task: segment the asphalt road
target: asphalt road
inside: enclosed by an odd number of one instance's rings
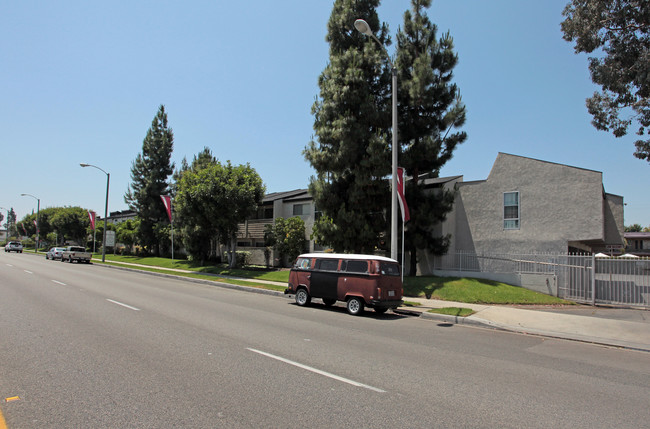
[[[54,262],[35,255],[0,253],[0,410],[9,428],[169,428],[334,427],[339,428],[430,427],[575,427],[648,427],[647,414],[650,395],[650,354],[459,325],[450,326],[412,317],[368,313],[363,317],[349,316],[341,306],[329,309],[317,304],[305,309],[282,297],[256,294],[100,266]]]

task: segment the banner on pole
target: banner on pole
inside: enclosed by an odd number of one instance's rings
[[[89,217],[90,219],[91,228],[94,232],[95,228],[95,225],[96,213],[93,211],[88,210]]]
[[[167,195],[161,195],[161,198],[166,209],[170,223],[172,223],[171,201],[171,197]]]
[[[404,168],[398,166],[397,183],[397,187],[398,199],[402,214],[403,222],[408,222],[410,219],[410,214],[407,203],[405,197],[404,174]]]

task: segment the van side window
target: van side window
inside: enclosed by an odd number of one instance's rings
[[[295,269],[308,270],[310,267],[310,259],[308,258],[298,258],[294,266]]]
[[[399,264],[389,263],[381,263],[380,267],[381,273],[381,274],[385,275],[394,276],[399,276],[400,274]]]
[[[364,260],[348,260],[347,263],[346,271],[348,272],[357,273],[367,273],[368,271],[368,262]]]
[[[316,268],[325,271],[337,271],[338,267],[338,260],[334,259],[320,259],[322,260],[317,260],[316,264]]]

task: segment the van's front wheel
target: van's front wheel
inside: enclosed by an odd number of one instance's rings
[[[351,297],[347,302],[347,310],[349,314],[354,315],[359,315],[363,313],[364,309],[364,304],[360,298],[356,297]]]
[[[300,306],[306,306],[310,304],[311,300],[311,298],[308,292],[303,287],[296,292],[295,299],[296,304]]]

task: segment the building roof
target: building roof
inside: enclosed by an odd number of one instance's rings
[[[282,192],[277,192],[268,194],[263,198],[263,202],[271,202],[279,200],[292,199],[299,197],[308,197],[309,193],[307,189],[299,189],[290,191]]]
[[[624,234],[624,238],[629,239],[645,239],[650,240],[650,232],[625,232]]]

